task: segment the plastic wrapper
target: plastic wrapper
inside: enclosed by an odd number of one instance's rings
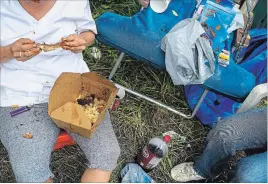
[[[154,183],[153,179],[138,165],[133,163],[130,163],[126,165],[121,172],[122,182],[123,183]]]
[[[174,26],[171,30],[162,40],[161,47],[164,52],[165,50],[165,60],[166,68],[171,77],[174,85],[201,84],[207,79],[214,74],[214,60],[215,60],[208,36],[205,36],[205,32],[203,28],[199,22],[195,19],[185,19]]]
[[[223,6],[219,4],[215,3],[211,1],[207,1],[207,3],[205,6],[204,10],[201,15],[200,20],[202,22],[206,21],[207,19],[211,17],[215,14],[217,14],[218,17],[221,22],[226,29],[228,29],[230,26],[236,14],[234,10],[233,9],[233,5],[232,7],[229,3],[229,6]]]
[[[217,50],[218,49],[217,47],[228,38],[228,33],[226,29],[222,23],[221,22],[217,15],[218,14],[214,14],[210,16],[209,17],[209,18],[203,22],[202,21],[202,25],[209,37],[212,41],[212,48],[213,50]]]

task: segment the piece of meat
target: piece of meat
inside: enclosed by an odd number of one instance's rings
[[[53,44],[48,44],[42,43],[44,44],[39,44],[37,45],[40,49],[41,50],[45,52],[47,52],[55,50],[59,48],[61,48],[61,43]]]

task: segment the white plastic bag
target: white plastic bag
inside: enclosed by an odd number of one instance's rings
[[[205,34],[204,30],[200,23],[195,19],[185,19],[174,26],[166,36],[162,39],[161,46],[162,50],[165,51],[165,59],[166,69],[170,75],[174,84],[177,85],[200,84],[204,83],[206,79],[207,79],[214,74],[214,62],[215,58],[209,41],[210,40],[200,36]]]

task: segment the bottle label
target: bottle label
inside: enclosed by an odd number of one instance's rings
[[[142,155],[144,158],[148,158],[150,155],[149,154],[149,150],[147,146],[145,146],[142,151]]]
[[[159,164],[162,159],[155,157],[153,157],[147,165],[147,167],[151,168],[151,169],[155,167]]]
[[[157,158],[155,154],[154,154],[149,150],[148,146],[145,146],[142,151],[143,152],[139,154],[138,158],[138,162],[144,169],[148,170],[152,169],[157,166],[160,161],[162,160],[161,158]]]

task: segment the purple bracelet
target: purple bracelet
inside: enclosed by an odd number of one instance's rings
[[[31,109],[27,106],[20,108],[10,112],[11,117],[13,117],[17,115],[30,110]]]

